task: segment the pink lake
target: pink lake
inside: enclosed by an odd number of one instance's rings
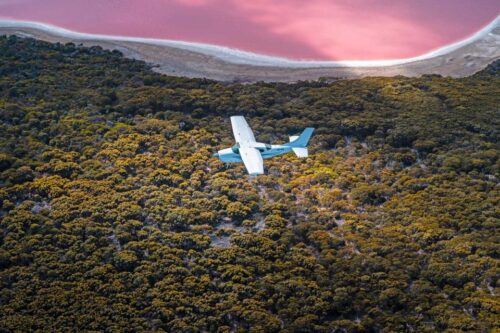
[[[43,22],[82,32],[139,37],[161,38],[222,45],[263,54],[280,56],[297,59],[332,60],[361,60],[390,59],[412,57],[467,37],[492,21],[500,13],[500,2],[496,0],[414,0],[391,1],[387,0],[285,0],[278,1],[262,0],[61,0],[0,0],[0,18],[7,18]]]

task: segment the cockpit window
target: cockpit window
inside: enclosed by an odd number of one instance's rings
[[[231,147],[232,151],[237,154],[239,154],[239,150],[240,146],[239,143],[236,143],[235,145]]]
[[[265,144],[265,148],[268,150],[270,150],[272,148],[270,144]]]

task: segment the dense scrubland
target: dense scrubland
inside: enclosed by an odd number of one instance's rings
[[[146,64],[123,58],[119,52],[0,36],[0,331],[94,331],[247,332],[378,332],[493,331],[499,329],[498,266],[499,171],[498,150],[500,90],[499,61],[472,77],[456,79],[437,76],[380,78],[276,84],[225,84],[214,81],[168,77],[153,73]],[[316,128],[308,159],[300,160],[291,154],[266,161],[266,175],[250,178],[242,165],[224,165],[210,154],[233,143],[229,115],[245,114],[259,141],[281,142],[308,125]]]

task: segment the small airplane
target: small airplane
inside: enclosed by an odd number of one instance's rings
[[[297,157],[302,158],[308,157],[308,151],[307,144],[313,132],[314,128],[306,128],[300,136],[290,136],[290,142],[280,145],[274,145],[257,142],[251,129],[243,116],[233,116],[230,118],[234,136],[237,143],[230,148],[223,149],[214,154],[213,157],[218,157],[222,162],[229,163],[239,163],[243,162],[247,170],[250,175],[264,174],[263,159],[269,158],[293,151]]]

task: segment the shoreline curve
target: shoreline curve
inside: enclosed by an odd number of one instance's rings
[[[387,67],[401,65],[430,59],[448,54],[483,38],[492,32],[495,28],[500,27],[500,14],[487,25],[472,35],[459,41],[443,46],[419,56],[400,59],[376,60],[342,60],[334,61],[296,60],[283,57],[271,56],[219,45],[191,42],[163,39],[135,37],[85,33],[71,30],[54,25],[40,22],[10,19],[0,19],[0,28],[26,28],[35,29],[63,37],[84,41],[94,40],[132,42],[160,46],[165,46],[175,48],[210,56],[231,64],[242,65],[302,69],[317,68],[343,68]]]

